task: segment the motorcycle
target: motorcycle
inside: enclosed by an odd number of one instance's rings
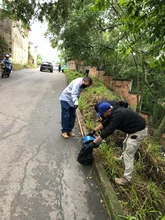
[[[2,64],[2,69],[1,78],[6,78],[10,77],[10,75],[12,68],[12,62],[10,60],[4,59],[6,60],[2,60],[4,61],[0,64]]]

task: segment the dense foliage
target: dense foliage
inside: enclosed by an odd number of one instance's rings
[[[105,70],[105,74],[113,74],[113,78],[129,78],[133,79],[133,89],[138,95],[138,100],[137,111],[144,110],[153,113],[155,108],[158,104],[162,105],[164,101],[165,87],[165,64],[164,43],[165,29],[164,25],[165,13],[165,5],[164,1],[142,0],[115,0],[111,1],[105,0],[66,0],[52,1],[5,0],[11,17],[14,19],[21,19],[26,25],[30,25],[31,18],[37,18],[42,21],[45,19],[48,21],[48,29],[46,35],[50,40],[53,47],[58,47],[62,52],[63,57],[66,61],[69,58],[74,59],[77,64],[79,60],[83,60],[86,65],[96,66],[99,69]],[[165,115],[165,111],[161,114],[161,119]],[[165,124],[162,129],[165,130]]]
[[[133,174],[132,184],[126,187],[122,187],[115,184],[114,178],[117,176],[122,176],[124,167],[124,164],[115,158],[120,156],[122,152],[122,143],[125,138],[125,134],[119,131],[115,131],[111,136],[106,139],[106,142],[102,143],[99,150],[95,151],[95,157],[100,161],[101,161],[114,188],[116,192],[123,210],[126,217],[120,219],[149,220],[165,220],[165,191],[164,193],[165,186],[164,182],[165,168],[165,161],[161,154],[160,145],[150,136],[148,136],[143,142],[141,146],[137,152],[135,156],[135,164]],[[82,126],[84,126],[90,131],[98,125],[98,117],[96,117],[96,113],[93,107],[98,100],[103,99],[118,99],[115,93],[107,89],[103,82],[95,78],[92,80],[94,81],[93,86],[89,88],[84,90],[81,95],[79,101],[79,107],[81,112],[83,116],[83,122]],[[69,82],[78,77],[83,76],[80,73],[71,71],[65,71]]]

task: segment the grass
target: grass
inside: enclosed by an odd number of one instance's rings
[[[17,64],[13,63],[13,69],[14,71],[27,68],[32,69],[32,68],[36,68],[34,64],[26,63],[28,64]]]
[[[102,142],[101,146],[97,152],[96,156],[102,163],[107,173],[108,177],[116,192],[123,209],[126,217],[125,219],[148,220],[165,220],[165,191],[164,193],[165,185],[165,161],[162,157],[160,153],[160,148],[159,144],[155,141],[153,137],[146,138],[142,145],[139,149],[135,156],[135,163],[132,182],[131,186],[123,187],[119,186],[115,184],[114,179],[117,176],[122,176],[124,169],[124,164],[116,160],[115,158],[122,154],[122,142],[126,136],[122,132],[116,131],[113,135],[106,139],[106,142]],[[86,123],[86,127],[90,130],[94,128],[98,123],[98,119],[94,110],[94,106],[97,101],[103,99],[113,99],[118,100],[121,98],[111,91],[100,81],[96,78],[93,78],[93,85],[87,89],[83,91],[79,100],[79,107],[83,115],[84,119]],[[79,77],[83,77],[81,73],[75,72],[71,72],[67,71],[67,75],[69,82],[75,78]]]

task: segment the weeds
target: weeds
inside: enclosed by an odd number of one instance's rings
[[[135,163],[132,182],[132,185],[127,187],[122,187],[115,185],[114,180],[115,176],[122,176],[124,169],[124,164],[116,160],[115,157],[118,157],[122,151],[117,145],[121,144],[124,137],[122,133],[116,132],[115,134],[102,143],[99,150],[97,150],[96,156],[102,163],[105,169],[110,180],[113,185],[123,208],[124,212],[127,217],[123,217],[123,219],[132,220],[165,220],[165,194],[164,190],[165,184],[165,162],[161,156],[160,151],[160,146],[154,139],[150,137],[145,140],[136,155],[135,159]],[[83,115],[86,122],[86,125],[89,130],[94,128],[98,124],[95,111],[94,110],[94,106],[96,102],[102,99],[103,100],[113,99],[117,100],[121,99],[116,94],[106,88],[104,84],[96,78],[93,78],[93,85],[88,89],[83,91],[80,99],[79,100],[79,107]],[[80,74],[71,72],[66,75],[69,75],[69,80],[80,76]]]
[[[35,68],[37,67],[33,64],[28,63],[26,64],[17,64],[13,63],[13,69],[14,71],[27,68]]]
[[[78,72],[74,71],[65,70],[65,73],[67,76],[68,81],[70,82],[75,79],[79,77],[82,77],[82,74]]]

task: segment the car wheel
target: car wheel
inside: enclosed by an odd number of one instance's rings
[[[42,72],[42,69],[39,70]]]

